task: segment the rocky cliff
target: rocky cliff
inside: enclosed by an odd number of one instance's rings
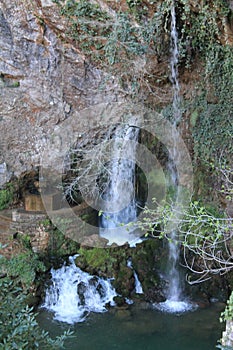
[[[115,93],[104,88],[100,89],[103,76],[102,72],[88,63],[85,58],[76,47],[67,41],[63,40],[62,34],[65,30],[65,24],[59,15],[55,5],[52,1],[37,1],[21,0],[16,3],[9,0],[3,0],[0,5],[0,91],[1,95],[0,106],[0,128],[1,132],[0,147],[0,174],[2,183],[9,179],[12,174],[18,176],[24,172],[39,166],[41,153],[49,137],[57,125],[69,117],[74,116],[77,111],[98,103],[116,100]],[[80,122],[77,115],[77,124]]]
[[[169,76],[169,35],[167,27],[169,2],[151,1],[122,1],[118,2],[90,1],[92,8],[87,7],[87,2],[83,2],[80,12],[85,18],[87,11],[93,20],[90,9],[94,9],[95,14],[104,13],[103,17],[110,18],[110,22],[122,13],[127,12],[132,21],[130,27],[128,17],[118,17],[118,22],[115,26],[119,41],[125,40],[117,46],[122,57],[138,50],[137,55],[126,65],[125,72],[118,62],[114,67],[117,77],[112,74],[112,70],[106,71],[101,64],[93,64],[85,50],[85,45],[92,51],[103,44],[102,39],[98,42],[98,32],[93,32],[98,44],[90,44],[89,39],[80,44],[79,34],[88,34],[90,22],[84,23],[84,29],[75,25],[75,30],[71,33],[73,22],[79,20],[74,2],[67,2],[47,0],[19,0],[15,1],[3,0],[0,5],[0,127],[1,131],[0,148],[0,185],[6,182],[13,174],[18,176],[39,166],[41,155],[53,131],[65,120],[70,118],[79,124],[81,118],[77,111],[97,104],[118,101],[120,97],[130,95],[127,86],[129,75],[133,86],[140,85],[140,101],[154,107],[169,104],[172,97],[171,82]],[[224,44],[232,44],[232,20],[223,17],[225,13],[214,5],[205,5],[209,8],[202,8],[196,0],[183,5],[182,0],[178,5],[178,27],[182,25],[182,34],[186,30],[190,31],[186,39],[186,52],[192,52],[196,34],[201,36],[195,40],[203,40],[203,36],[199,29],[195,28],[195,18],[199,13],[201,18],[210,10],[210,17],[216,14],[215,20],[220,29],[217,40]],[[197,56],[188,67],[180,66],[181,95],[187,100],[192,99],[197,90],[196,82],[202,77],[203,67]],[[143,40],[147,40],[150,46],[147,54],[143,53],[144,47],[138,38],[138,17],[145,24],[148,18],[152,19],[148,24],[148,33],[142,32]],[[190,143],[190,121],[184,118],[181,128],[188,143]],[[151,43],[153,39],[153,30],[159,29],[159,25],[165,29],[153,48]],[[111,32],[102,31],[101,18],[97,23],[104,37],[105,43]],[[113,59],[109,40],[108,44],[110,52],[104,50],[110,64]],[[153,17],[156,11],[163,13],[163,21],[156,13],[158,24],[153,22]],[[232,1],[228,1],[228,7],[233,8]],[[127,36],[131,30],[132,42]],[[124,83],[119,88],[119,80]],[[158,55],[158,46],[161,51]],[[210,95],[209,99],[215,99]]]

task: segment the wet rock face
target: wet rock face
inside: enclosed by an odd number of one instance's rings
[[[134,298],[151,302],[159,302],[164,300],[163,291],[163,282],[159,276],[160,264],[163,249],[161,246],[161,242],[156,240],[147,240],[140,244],[138,244],[136,248],[131,248],[127,245],[119,247],[109,248],[97,248],[83,247],[78,251],[79,255],[76,260],[76,265],[85,271],[91,274],[106,278],[115,278],[112,282],[113,285],[119,295],[124,298]],[[135,280],[134,271],[136,272],[143,289],[143,294],[137,294],[135,290]],[[132,269],[128,265],[128,259],[132,260]],[[116,301],[119,306],[122,301],[121,299]]]
[[[40,164],[40,156],[51,134],[56,126],[69,117],[77,117],[77,124],[79,124],[79,117],[77,111],[98,103],[113,101],[115,97],[103,90],[100,91],[99,87],[102,82],[102,73],[88,64],[80,53],[72,44],[61,40],[61,33],[65,32],[65,25],[56,10],[56,6],[49,0],[39,1],[19,0],[17,6],[10,0],[2,0],[0,6],[0,91],[1,95],[0,104],[0,128],[1,132],[0,147],[0,164],[6,163],[8,173],[13,173],[17,176],[23,172],[32,169]]]

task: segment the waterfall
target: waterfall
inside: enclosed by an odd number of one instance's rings
[[[170,62],[171,70],[171,78],[173,90],[173,123],[174,131],[179,121],[181,117],[180,108],[180,89],[178,75],[178,61],[179,57],[178,44],[178,35],[176,27],[176,19],[175,4],[173,1],[173,5],[171,9],[171,58]],[[171,239],[168,244],[169,252],[168,266],[169,270],[168,278],[169,280],[169,287],[167,295],[167,299],[173,301],[180,301],[182,297],[182,291],[179,273],[177,266],[179,262],[179,245],[176,236],[176,231],[172,229],[170,236]],[[177,195],[177,186],[178,182],[177,173],[174,164],[174,160],[177,156],[176,138],[175,131],[172,135],[174,145],[173,149],[170,151],[170,155],[168,163],[168,170],[169,168],[171,186],[175,189],[175,195]]]
[[[171,57],[170,61],[171,75],[171,79],[173,91],[173,126],[172,131],[173,147],[170,151],[168,163],[167,167],[170,175],[170,186],[172,187],[175,198],[178,194],[179,189],[178,186],[178,177],[174,162],[179,156],[178,151],[178,147],[176,147],[176,136],[177,132],[176,128],[179,123],[181,118],[180,99],[180,88],[178,76],[178,61],[179,57],[178,44],[178,36],[176,23],[175,0],[173,3],[171,10]],[[176,230],[171,229],[170,235],[170,239],[168,243],[168,272],[167,277],[168,281],[167,300],[164,302],[156,306],[160,309],[167,312],[185,312],[195,307],[184,298],[182,284],[178,267],[179,261],[180,246],[177,238],[177,234]]]
[[[107,311],[106,306],[108,304],[115,306],[113,298],[117,295],[109,279],[104,279],[97,276],[93,276],[83,271],[75,265],[75,257],[69,257],[70,264],[68,265],[64,264],[59,270],[51,269],[51,276],[52,274],[51,284],[47,289],[44,303],[41,307],[45,308],[54,313],[54,319],[71,324],[84,321],[90,312],[94,312],[101,313]]]
[[[113,243],[120,245],[122,245],[127,242],[132,246],[141,241],[139,230],[135,229],[135,225],[127,225],[137,221],[137,203],[135,191],[135,164],[136,151],[139,132],[139,128],[129,124],[136,125],[132,119],[132,123],[121,125],[117,127],[114,135],[111,159],[111,163],[107,165],[108,175],[108,182],[107,187],[103,194],[103,198],[105,202],[102,214],[100,218],[100,236],[109,239],[109,246]]]
[[[143,294],[143,291],[141,283],[139,280],[138,276],[134,270],[135,285],[135,293],[138,294]]]
[[[135,293],[138,294],[143,294],[143,291],[142,286],[137,274],[132,265],[132,263],[131,259],[128,259],[127,264],[127,266],[133,270],[133,273],[135,281]]]
[[[176,20],[175,3],[173,0],[173,4],[171,10],[171,57],[170,61],[171,73],[171,77],[173,92],[173,125],[176,126],[179,122],[181,118],[180,101],[180,88],[178,76],[178,64],[179,60],[178,39],[178,35],[176,25]]]

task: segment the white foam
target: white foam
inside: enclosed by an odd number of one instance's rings
[[[99,313],[107,311],[106,304],[110,304],[112,307],[115,304],[113,299],[117,295],[115,289],[112,287],[110,279],[105,279],[85,273],[75,265],[75,258],[70,258],[71,265],[64,264],[60,269],[56,270],[52,269],[51,271],[52,277],[51,284],[46,291],[45,301],[42,307],[43,307],[54,313],[54,319],[71,324],[78,322],[83,322],[88,314],[91,312],[95,312]]]
[[[131,228],[131,229],[126,225],[122,227],[119,227],[121,226],[114,228],[100,228],[99,231],[100,237],[102,237],[110,241],[106,244],[110,246],[113,244],[117,244],[119,246],[126,245],[124,244],[128,243],[130,247],[136,247],[136,244],[140,244],[143,240],[139,237],[143,234],[142,233],[136,230]]]
[[[130,305],[134,304],[133,300],[129,299],[130,298],[125,298],[125,302],[129,305]]]
[[[157,304],[153,304],[154,307],[159,310],[163,312],[170,313],[178,313],[176,314],[184,313],[190,311],[194,311],[197,307],[197,305],[191,302],[187,301],[179,301],[168,299],[164,302],[159,303]]]

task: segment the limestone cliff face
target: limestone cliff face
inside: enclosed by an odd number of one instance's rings
[[[15,1],[3,0],[0,4],[0,126],[1,133],[0,144],[0,174],[2,184],[12,173],[17,176],[39,165],[41,153],[49,137],[57,125],[67,118],[75,116],[78,110],[102,102],[115,101],[115,96],[111,93],[107,93],[103,88],[100,92],[99,87],[102,81],[102,73],[88,64],[83,56],[73,45],[62,40],[62,34],[65,30],[65,25],[56,11],[56,6],[49,0],[39,1],[19,0]],[[77,124],[80,122],[77,115]]]
[[[72,39],[66,35],[68,26],[67,19],[60,14],[59,7],[51,0],[2,0],[0,4],[0,133],[0,186],[10,178],[12,174],[17,176],[40,165],[41,156],[54,130],[62,126],[65,120],[68,125],[70,120],[76,124],[77,130],[82,121],[78,111],[98,104],[118,101],[128,93],[123,89],[119,88],[116,77],[111,76],[106,79],[106,73],[90,64],[89,60],[79,50]],[[145,58],[138,57],[127,68],[133,78],[136,71],[138,80],[143,81],[141,90],[147,89],[146,93],[142,92],[140,100],[148,106],[152,107],[160,105],[165,106],[171,102],[172,98],[171,82],[169,78],[169,53],[163,57],[158,58],[154,52],[149,52]],[[196,92],[196,83],[202,75],[202,67],[197,58],[190,70],[180,67],[180,77],[181,93],[184,99],[190,100]],[[100,7],[108,12],[114,18],[114,7],[120,6],[123,10],[129,6],[124,0],[113,2],[101,0],[96,0]],[[192,153],[192,141],[190,135],[190,123],[186,115],[180,126],[183,138]],[[223,22],[222,30],[223,36],[218,40],[229,43],[233,41],[232,29],[229,23]],[[199,2],[190,0],[191,10],[195,13],[199,11]],[[88,138],[92,137],[90,130],[93,128],[95,113],[91,114]],[[150,4],[151,14],[156,9]],[[228,1],[230,8],[232,8],[232,1]],[[169,35],[166,39],[169,47]],[[120,71],[122,67],[115,67]]]

